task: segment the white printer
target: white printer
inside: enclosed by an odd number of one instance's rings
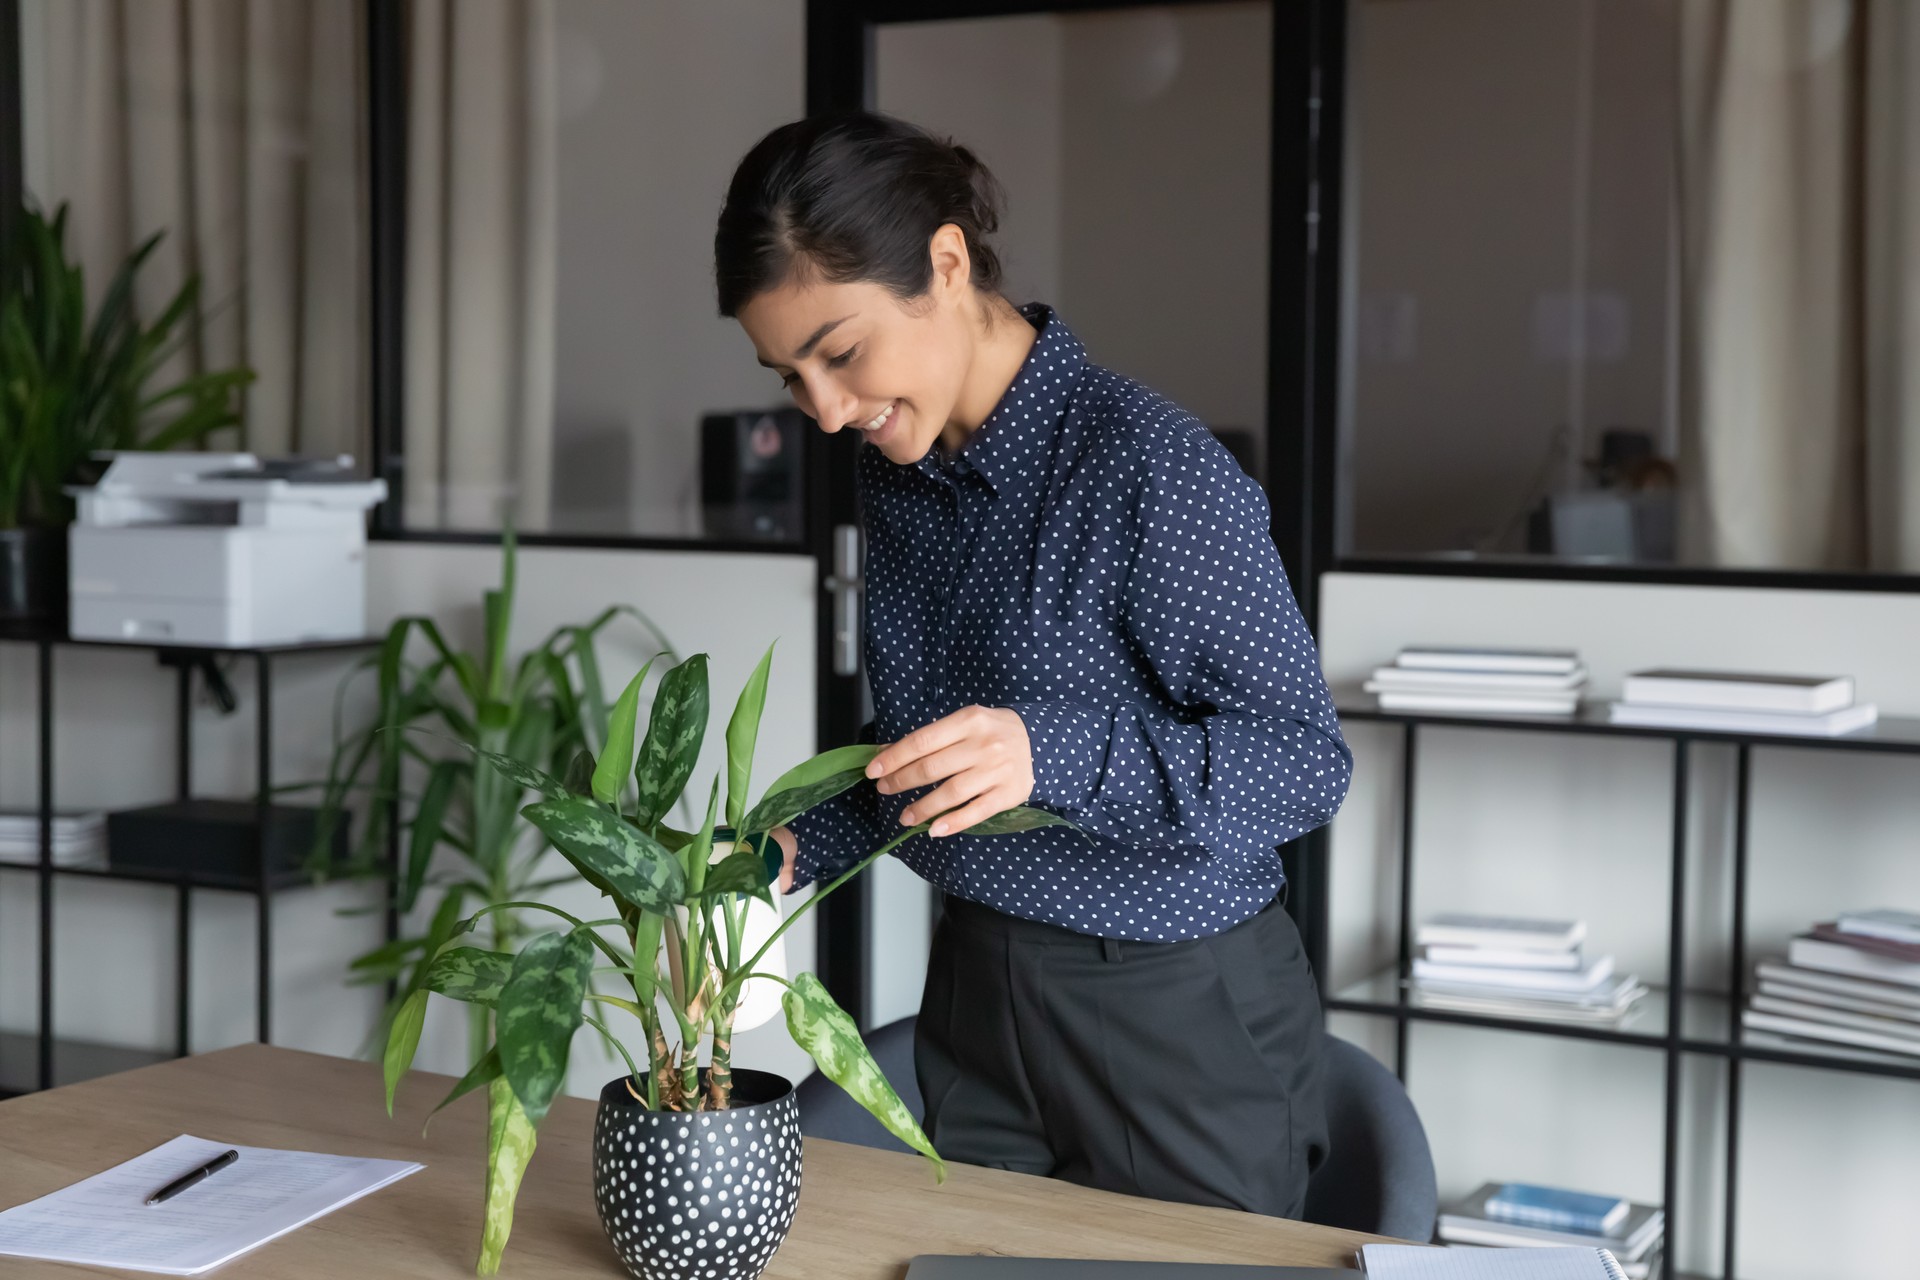
[[[74,638],[243,647],[355,638],[365,635],[365,512],[387,496],[384,480],[360,480],[351,474],[351,459],[263,461],[251,454],[116,452],[96,486],[72,488],[79,510],[70,534],[70,633]]]

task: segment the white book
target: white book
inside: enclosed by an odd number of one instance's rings
[[[1443,913],[1431,917],[1418,926],[1416,940],[1422,945],[1484,946],[1505,949],[1544,951],[1565,951],[1579,946],[1586,939],[1585,921],[1548,920],[1463,913]]]
[[[1417,1003],[1423,1007],[1509,1019],[1615,1025],[1623,1023],[1647,993],[1647,988],[1635,982],[1621,988],[1619,999],[1600,1004],[1582,1004],[1526,998],[1515,995],[1487,997],[1421,989],[1416,991]]]
[[[1419,646],[1402,649],[1395,664],[1402,668],[1553,674],[1567,674],[1580,668],[1581,661],[1576,651],[1434,646]]]
[[[1587,669],[1582,665],[1567,673],[1521,673],[1461,671],[1384,666],[1374,669],[1372,680],[1384,688],[1417,692],[1450,692],[1562,693],[1580,688],[1587,680]]]
[[[1361,1259],[1368,1280],[1627,1280],[1612,1252],[1595,1246],[1505,1250],[1460,1247],[1436,1249],[1423,1245],[1366,1244],[1361,1247]]]
[[[1750,673],[1662,669],[1631,673],[1623,681],[1622,700],[1634,704],[1811,714],[1833,712],[1853,705],[1855,685],[1851,677],[1776,675]]]
[[[1790,1017],[1749,1009],[1742,1014],[1743,1025],[1751,1029],[1826,1041],[1875,1050],[1910,1055],[1920,1055],[1920,1041],[1804,1019]]]
[[[239,1160],[191,1189],[158,1205],[146,1205],[148,1195],[207,1162],[231,1146],[183,1135],[92,1177],[0,1213],[0,1255],[176,1275],[198,1275],[425,1167],[418,1163],[237,1146]]]
[[[1758,985],[1758,993],[1784,1000],[1814,1004],[1835,1009],[1843,1009],[1887,1018],[1905,1020],[1920,1028],[1920,1005],[1905,1005],[1823,990],[1795,983],[1762,980]]]
[[[1885,908],[1841,913],[1836,924],[1840,931],[1904,943],[1920,944],[1920,913]]]
[[[1576,711],[1580,700],[1578,694],[1496,694],[1420,692],[1392,690],[1370,681],[1363,685],[1364,691],[1376,695],[1380,710],[1387,711],[1548,715],[1565,715]]]
[[[1806,714],[1636,705],[1623,702],[1609,703],[1611,723],[1645,727],[1695,729],[1707,732],[1715,732],[1834,737],[1868,728],[1877,721],[1877,707],[1869,702],[1822,714]]]
[[[1438,1235],[1442,1240],[1501,1245],[1526,1246],[1596,1244],[1595,1235],[1493,1220],[1486,1217],[1486,1202],[1499,1190],[1500,1183],[1484,1183],[1466,1198],[1444,1210],[1438,1217]],[[1663,1239],[1665,1215],[1661,1206],[1630,1201],[1623,1224],[1608,1235],[1608,1245],[1623,1263],[1642,1261]]]
[[[1612,978],[1590,991],[1576,992],[1520,989],[1477,984],[1416,980],[1414,990],[1424,997],[1442,999],[1466,999],[1532,1008],[1558,1016],[1564,1010],[1601,1010],[1620,1011],[1645,991],[1636,975],[1625,975]]]
[[[1750,1007],[1759,1011],[1853,1028],[1920,1042],[1920,1023],[1843,1010],[1822,1004],[1782,998],[1767,994],[1758,994],[1751,999]]]
[[[1424,959],[1415,959],[1412,966],[1414,978],[1423,983],[1443,983],[1530,992],[1588,993],[1601,986],[1613,974],[1614,962],[1613,956],[1603,956],[1576,970],[1564,971],[1538,969],[1485,967],[1472,965],[1443,964]]]
[[[1920,988],[1809,969],[1802,969],[1774,961],[1764,961],[1757,966],[1757,974],[1763,983],[1772,981],[1884,1003],[1909,1007],[1920,1012]]]
[[[1879,955],[1842,944],[1803,936],[1793,938],[1789,944],[1789,962],[1796,967],[1819,970],[1920,987],[1920,962],[1907,961]]]
[[[1561,970],[1579,969],[1583,963],[1581,951],[1577,948],[1566,951],[1553,951],[1438,945],[1430,945],[1424,948],[1425,959],[1439,964],[1502,968]]]

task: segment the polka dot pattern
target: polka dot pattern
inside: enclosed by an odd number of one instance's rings
[[[796,1096],[788,1082],[765,1073],[735,1070],[736,1098],[746,1091],[749,1076],[774,1084],[759,1095],[780,1094],[774,1101],[717,1112],[655,1112],[629,1101],[619,1080],[603,1091],[596,1119],[593,1146],[593,1187],[601,1223],[627,1271],[639,1280],[756,1280],[785,1239],[797,1208],[803,1154]]]
[[[1039,336],[996,410],[955,457],[937,446],[914,465],[895,464],[870,445],[861,449],[859,483],[868,548],[864,650],[877,713],[861,739],[885,743],[971,704],[1013,709],[1024,720],[1037,777],[1030,803],[1066,816],[1095,839],[1056,827],[999,837],[915,837],[895,853],[940,889],[1014,915],[1104,937],[1166,942],[1210,935],[1246,920],[1277,893],[1283,878],[1277,846],[1327,822],[1344,800],[1353,768],[1316,655],[1273,542],[1267,496],[1197,418],[1150,390],[1089,361],[1082,344],[1047,305],[1020,308]],[[795,887],[836,875],[900,831],[899,813],[929,787],[886,797],[865,783],[791,823],[799,842]]]

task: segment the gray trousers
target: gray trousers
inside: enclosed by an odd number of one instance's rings
[[[1328,1143],[1320,1087],[1321,1008],[1297,931],[1278,898],[1249,920],[1213,936],[1169,944],[1102,939],[1005,914],[949,895],[934,935],[915,1041],[916,1073],[926,1108],[925,1131],[947,1160],[1039,1174],[1127,1194],[1290,1217],[1302,1213],[1309,1174],[1324,1160]]]

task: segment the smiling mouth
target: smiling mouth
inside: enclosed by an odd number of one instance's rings
[[[881,430],[891,422],[897,408],[897,401],[890,403],[879,415],[858,427],[864,432],[873,433]]]

